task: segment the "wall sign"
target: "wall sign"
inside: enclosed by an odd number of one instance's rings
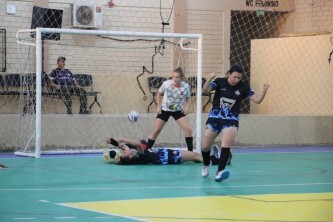
[[[245,0],[246,6],[249,7],[279,7],[279,2],[278,0],[274,1],[266,0]]]

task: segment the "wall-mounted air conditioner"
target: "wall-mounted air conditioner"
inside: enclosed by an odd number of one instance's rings
[[[72,7],[72,25],[73,27],[82,28],[98,28],[103,26],[103,11],[102,6],[91,5],[73,4]]]

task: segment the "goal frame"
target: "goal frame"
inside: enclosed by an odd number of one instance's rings
[[[203,34],[174,33],[141,32],[121,31],[97,30],[66,29],[44,28],[38,28],[30,30],[19,30],[16,35],[17,43],[35,46],[36,50],[36,73],[42,73],[42,34],[54,33],[59,34],[72,34],[95,35],[120,36],[123,37],[146,37],[169,38],[179,38],[182,40],[178,43],[183,50],[197,51],[197,85],[202,86],[202,60]],[[31,157],[41,158],[42,122],[42,115],[41,111],[42,101],[42,75],[36,75],[36,110],[35,131],[33,136],[35,137],[35,152]],[[202,87],[197,87],[197,92],[196,133],[196,149],[201,150],[201,135],[202,129],[201,125],[202,113]],[[35,42],[25,42],[19,39],[19,35],[26,32],[30,33],[35,31]],[[183,39],[197,39],[197,48],[183,48]]]

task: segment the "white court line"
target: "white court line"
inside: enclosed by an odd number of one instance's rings
[[[64,216],[60,217],[55,217],[53,218],[57,220],[68,219],[76,219],[76,217],[67,217]]]
[[[198,186],[190,187],[186,186],[182,187],[169,187],[165,186],[153,187],[102,187],[73,188],[46,188],[24,189],[16,189],[10,188],[6,189],[4,188],[0,189],[0,191],[66,191],[93,190],[140,190],[161,189],[192,189],[213,188],[243,188],[264,187],[277,187],[298,186],[321,186],[323,185],[328,186],[332,186],[333,184],[333,183],[301,183],[297,184],[266,184],[244,185],[229,185],[209,186]]]

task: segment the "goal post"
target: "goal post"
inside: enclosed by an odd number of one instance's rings
[[[29,141],[22,145],[24,149],[14,152],[18,155],[30,156],[40,158],[47,146],[48,153],[52,153],[52,149],[57,155],[63,147],[66,154],[66,147],[78,148],[78,152],[83,153],[85,150],[92,151],[83,145],[86,149],[81,149],[72,145],[65,145],[53,146],[46,141],[43,141],[46,133],[50,133],[50,127],[45,129],[46,121],[43,116],[55,119],[63,118],[64,122],[72,122],[76,117],[78,122],[82,122],[80,127],[76,127],[75,130],[86,124],[87,128],[91,127],[91,132],[78,132],[82,137],[82,141],[86,134],[90,136],[94,130],[107,131],[108,129],[107,119],[115,118],[119,118],[116,123],[112,123],[112,127],[117,127],[122,128],[111,136],[120,137],[129,137],[135,127],[139,134],[136,139],[145,139],[149,136],[146,132],[151,130],[152,121],[156,113],[146,113],[145,108],[147,104],[138,106],[126,104],[126,101],[117,101],[116,106],[126,106],[126,108],[117,107],[115,111],[107,110],[101,114],[95,112],[89,115],[68,115],[57,111],[60,106],[65,106],[61,102],[61,98],[51,97],[46,99],[43,93],[46,89],[43,86],[43,72],[49,73],[54,66],[47,70],[43,70],[44,49],[42,36],[49,33],[60,34],[64,40],[56,44],[50,41],[49,52],[50,62],[54,62],[55,58],[59,56],[65,56],[68,60],[76,56],[81,58],[75,61],[83,64],[89,60],[89,56],[82,56],[86,49],[97,52],[96,56],[92,53],[91,57],[98,57],[99,64],[91,70],[81,70],[77,63],[75,68],[67,64],[66,68],[70,69],[74,74],[79,73],[88,73],[98,70],[96,69],[107,71],[113,64],[110,60],[122,60],[118,68],[120,73],[125,70],[128,65],[130,82],[136,77],[142,67],[148,66],[144,61],[142,65],[138,64],[133,69],[133,64],[125,63],[123,58],[126,55],[130,57],[135,57],[135,62],[139,61],[150,60],[147,55],[143,50],[150,50],[151,46],[146,43],[158,39],[162,39],[160,46],[166,41],[173,43],[171,47],[163,45],[161,50],[167,51],[160,52],[155,45],[155,53],[164,56],[164,52],[169,54],[165,60],[161,62],[160,57],[158,62],[170,63],[160,67],[153,73],[149,73],[146,75],[161,75],[166,77],[170,77],[173,69],[179,66],[185,68],[186,75],[197,76],[197,86],[202,86],[202,43],[203,34],[162,33],[97,30],[65,29],[37,28],[34,30],[22,30],[17,33],[17,43],[22,47],[35,47],[35,62],[29,61],[31,63],[35,63],[36,81],[35,92],[35,109],[31,108],[29,115],[24,115],[21,122],[25,122],[29,118],[34,119],[34,129],[30,132],[31,134]],[[200,149],[202,125],[202,91],[201,87],[197,87],[196,98],[191,98],[192,111],[196,114],[190,115],[191,121],[193,128],[196,149]],[[102,107],[107,103],[114,102],[111,95],[108,94],[102,83],[107,80],[97,80],[102,82],[97,86],[99,93],[95,98],[96,101],[101,100]],[[131,125],[127,122],[123,122],[127,117],[127,113],[133,110],[137,110],[141,113],[140,121]],[[126,46],[101,40],[101,37],[115,41],[126,42],[122,44],[131,43],[131,46]],[[25,36],[33,31],[35,34],[35,42],[27,41]],[[112,73],[107,78],[116,81],[128,83],[128,80],[121,80]],[[104,147],[102,140],[98,139],[93,147],[88,147],[100,149]],[[137,93],[136,89],[129,89],[133,91],[125,91],[125,85],[122,93],[128,95]],[[102,125],[88,125],[88,123],[94,122],[95,119],[105,123]],[[176,51],[180,51],[181,58],[172,58]],[[139,126],[140,124],[144,124],[146,133],[143,133]],[[173,146],[182,147],[181,143],[175,143],[172,141]],[[55,111],[49,109],[53,105],[58,106]],[[89,38],[88,36],[100,37],[98,40]],[[145,81],[142,79],[145,90],[148,91]],[[131,101],[132,104],[137,104],[141,102],[138,101]],[[153,95],[149,95],[149,100],[143,103],[148,103]],[[30,71],[22,70],[23,75]],[[108,55],[120,57],[107,58]],[[132,56],[131,51],[138,50]],[[152,66],[157,66],[153,59]],[[64,129],[70,125],[64,124]],[[120,52],[123,48],[127,52]],[[165,144],[168,139],[164,139],[166,140],[161,143]],[[140,39],[145,39],[143,44]],[[137,68],[135,73],[130,73]],[[32,137],[35,142],[30,142]],[[57,131],[63,131],[61,127]],[[140,47],[144,48],[139,52]],[[103,98],[110,98],[110,101]],[[176,131],[181,134],[178,128]],[[75,39],[75,35],[80,37]],[[30,60],[34,57],[30,55]],[[71,100],[75,100],[74,95]],[[120,127],[119,124],[125,125]],[[151,128],[147,131],[148,126]],[[85,41],[80,41],[85,38]]]

